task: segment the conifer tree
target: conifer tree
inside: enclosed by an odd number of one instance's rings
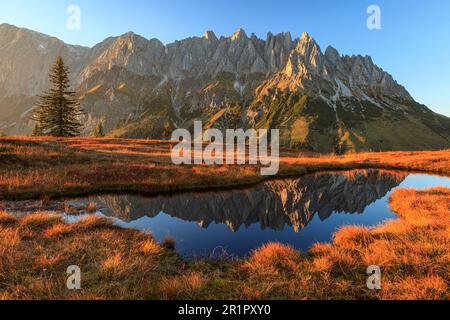
[[[103,124],[101,120],[97,125],[94,132],[94,136],[98,138],[106,137],[105,136],[104,130],[103,128]]]
[[[79,136],[81,128],[80,117],[82,113],[74,91],[70,91],[69,74],[69,69],[64,63],[62,58],[58,57],[54,65],[50,70],[49,79],[51,88],[38,97],[37,108],[32,119],[36,121],[41,135],[47,135],[61,137],[68,137]]]

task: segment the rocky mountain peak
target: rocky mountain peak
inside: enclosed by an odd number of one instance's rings
[[[313,38],[308,33],[304,32],[301,37],[297,42],[289,57],[287,64],[283,71],[285,75],[289,77],[306,78],[307,81],[312,80],[310,76],[320,74],[323,70],[323,55],[320,48]],[[300,83],[304,83],[303,79],[299,79]]]
[[[0,23],[0,32],[4,35],[8,32],[15,32],[20,29],[19,28],[15,26],[5,23]]]
[[[308,33],[304,32],[301,37],[299,41],[297,43],[295,50],[299,53],[306,57],[307,56],[311,56],[312,54],[317,55],[321,55],[322,53],[320,48],[316,42]]]
[[[300,41],[308,42],[313,41],[315,40],[306,32],[302,32],[302,34],[300,38]]]
[[[240,28],[231,36],[231,40],[234,41],[240,40],[244,40],[248,39],[246,32],[241,28]]]
[[[218,39],[214,32],[212,31],[207,31],[205,32],[203,37],[207,40],[215,42],[219,41],[218,40]]]
[[[334,47],[330,46],[328,46],[325,52],[325,55],[326,59],[334,65],[336,65],[336,64],[340,58],[341,58],[339,53]]]

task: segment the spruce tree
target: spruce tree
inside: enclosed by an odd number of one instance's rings
[[[81,125],[79,118],[82,113],[74,91],[70,91],[69,74],[69,69],[64,63],[62,58],[58,57],[54,65],[50,70],[49,77],[51,88],[38,97],[37,108],[32,119],[36,121],[39,129],[39,134],[61,137],[71,137],[80,135]]]
[[[106,137],[105,136],[102,122],[100,120],[97,125],[94,132],[94,136],[98,138]]]

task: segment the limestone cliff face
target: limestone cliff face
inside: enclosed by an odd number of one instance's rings
[[[0,83],[3,93],[9,95],[29,95],[31,96],[39,94],[47,86],[49,68],[53,65],[57,56],[60,55],[64,57],[66,62],[71,69],[75,79],[76,76],[81,70],[89,49],[84,47],[68,45],[55,38],[25,29],[21,29],[5,24],[0,24]]]
[[[47,73],[57,55],[61,55],[70,67],[73,81],[86,114],[83,120],[85,127],[84,134],[89,135],[100,120],[111,136],[123,137],[166,138],[175,127],[190,128],[195,119],[203,120],[206,127],[229,128],[239,127],[278,128],[283,132],[281,141],[284,146],[310,149],[325,152],[340,152],[375,149],[434,149],[450,147],[450,120],[415,102],[406,89],[397,83],[392,76],[374,64],[370,57],[340,55],[336,49],[329,47],[324,53],[312,37],[305,32],[295,40],[289,32],[276,35],[268,33],[265,41],[240,29],[230,36],[219,38],[210,30],[201,37],[193,37],[165,45],[156,39],[146,39],[131,32],[118,37],[108,38],[92,48],[68,45],[55,38],[2,23],[0,27],[0,130],[10,134],[25,134],[30,132],[33,125],[29,119],[37,95],[47,87]]]

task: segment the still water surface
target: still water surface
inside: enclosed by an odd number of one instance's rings
[[[172,196],[160,196],[148,198],[134,195],[112,195],[98,196],[68,201],[75,206],[82,206],[90,202],[96,203],[100,215],[111,217],[118,226],[150,232],[158,241],[163,241],[167,236],[176,239],[176,248],[179,253],[188,258],[197,256],[208,257],[227,255],[242,257],[264,244],[273,241],[289,244],[303,251],[308,250],[315,242],[329,242],[340,227],[347,225],[374,226],[397,216],[388,207],[389,196],[397,188],[414,188],[421,189],[439,186],[450,187],[450,178],[420,174],[380,170],[356,170],[343,172],[325,172],[294,179],[268,181],[252,188],[202,193],[185,193]],[[67,220],[74,221],[80,218],[67,216]]]

